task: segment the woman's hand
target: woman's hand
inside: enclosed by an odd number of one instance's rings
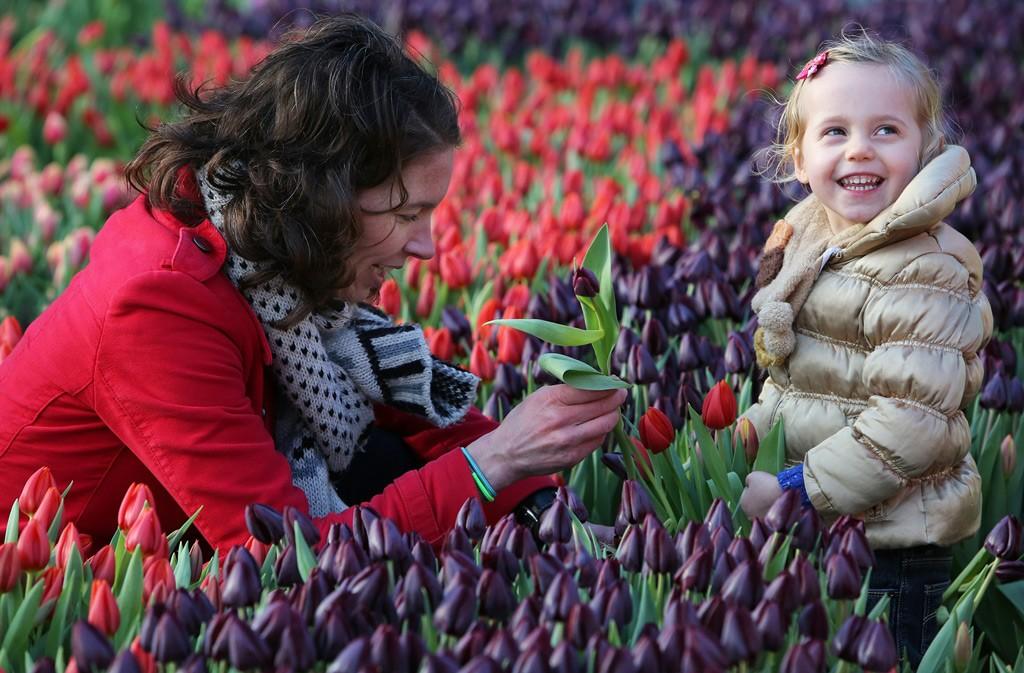
[[[740,506],[748,518],[763,517],[782,494],[782,490],[775,475],[761,471],[755,471],[748,474],[746,481],[746,486],[740,498]]]
[[[507,415],[497,429],[481,437],[466,447],[495,489],[499,490],[524,477],[553,474],[576,464],[601,444],[606,436],[615,426],[619,418],[619,409],[627,397],[624,389],[609,391],[586,391],[560,384],[542,387],[528,396]]]

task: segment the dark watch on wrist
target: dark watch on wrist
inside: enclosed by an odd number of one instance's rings
[[[540,520],[543,513],[552,505],[556,498],[557,490],[551,486],[534,492],[522,500],[514,510],[515,522],[530,528],[535,537],[538,533]]]

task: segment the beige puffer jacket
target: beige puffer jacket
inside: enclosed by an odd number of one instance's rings
[[[864,518],[869,540],[875,548],[898,548],[924,544],[950,545],[976,532],[980,521],[981,479],[970,453],[971,433],[963,411],[980,390],[984,371],[977,354],[992,335],[992,314],[982,288],[982,262],[971,242],[940,220],[974,189],[975,179],[967,152],[952,146],[919,173],[896,202],[868,224],[846,231],[837,254],[833,248],[809,275],[806,298],[794,305],[790,354],[769,371],[759,402],[746,412],[762,438],[780,417],[784,420],[788,466],[803,462],[805,487],[813,505],[827,518],[850,513]],[[799,240],[802,228],[827,225],[821,204],[811,195],[786,216],[793,240]],[[784,265],[779,275],[799,272]],[[799,258],[787,248],[785,257]]]

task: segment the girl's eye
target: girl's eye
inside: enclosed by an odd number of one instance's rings
[[[886,125],[879,128],[878,132],[884,135],[894,135],[898,133],[897,129],[893,126],[889,125]]]
[[[419,214],[407,215],[399,214],[398,217],[403,221],[409,223],[413,223],[418,220]]]
[[[826,136],[837,136],[845,133],[844,129],[837,127],[831,127],[833,128],[826,129],[823,135]]]

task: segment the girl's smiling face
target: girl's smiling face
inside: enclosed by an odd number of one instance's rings
[[[452,149],[443,149],[414,158],[402,167],[402,178],[408,197],[405,204],[397,208],[400,196],[397,183],[390,181],[360,192],[357,196],[357,203],[362,212],[360,221],[363,231],[350,262],[355,267],[354,281],[339,293],[338,298],[348,302],[371,302],[375,300],[384,281],[391,273],[402,267],[409,256],[425,260],[433,257],[435,250],[431,232],[431,218],[436,207],[447,193],[452,174],[454,153]]]
[[[896,200],[919,170],[922,137],[912,93],[886,66],[855,63],[829,63],[804,84],[799,103],[804,121],[804,133],[794,152],[794,166],[798,181],[808,185],[825,207],[833,233],[853,225],[867,223]]]

